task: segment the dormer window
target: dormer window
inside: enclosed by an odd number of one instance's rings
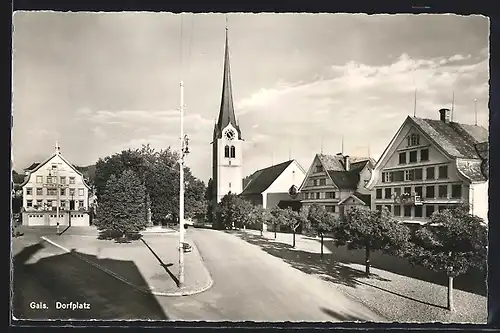
[[[407,139],[409,148],[410,147],[412,146],[416,146],[420,145],[420,141],[419,140],[420,138],[418,134],[410,134]]]

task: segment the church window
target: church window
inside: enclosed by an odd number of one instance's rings
[[[229,146],[226,145],[224,151],[225,152],[224,155],[227,159],[228,158],[230,157],[229,153],[230,151]]]
[[[231,146],[230,151],[230,156],[231,158],[235,158],[235,146]]]

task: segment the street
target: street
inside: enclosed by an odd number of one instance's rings
[[[45,244],[43,248],[32,239],[32,245],[19,250],[20,242],[16,240],[18,248],[13,249],[15,253],[22,253],[16,257],[15,272],[15,316],[27,318],[125,319],[188,320],[227,321],[380,321],[384,319],[358,302],[347,297],[332,284],[293,268],[282,260],[263,251],[258,247],[250,244],[234,235],[215,230],[189,228],[186,239],[197,246],[214,281],[212,288],[200,294],[181,297],[166,297],[144,294],[121,282],[69,254],[65,254]],[[53,309],[56,301],[90,303],[91,310],[64,311]],[[49,310],[32,309],[31,302],[48,304]],[[126,261],[117,263],[121,265],[134,265]]]

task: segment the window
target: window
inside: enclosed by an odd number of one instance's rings
[[[80,188],[78,192],[79,197],[80,196],[84,196],[84,189],[82,188]]]
[[[335,199],[335,192],[326,192],[327,199]]]
[[[322,165],[317,165],[316,168],[316,172],[323,172],[324,170]]]
[[[384,172],[383,175],[383,182],[392,182],[392,173],[390,172]]]
[[[410,151],[409,156],[410,154],[410,158],[409,159],[411,163],[417,162],[417,152],[416,150],[414,151]]]
[[[429,167],[427,168],[426,169],[426,179],[431,180],[435,179],[435,168],[433,167]]]
[[[395,205],[394,207],[394,211],[393,215],[399,217],[401,216],[401,206],[399,205]]]
[[[66,204],[65,205],[65,200],[61,200],[60,202],[60,206],[61,208],[65,208]]]
[[[62,184],[66,184],[66,177],[65,176],[61,176],[60,179],[60,183]]]
[[[423,208],[420,204],[419,206],[415,206],[415,217],[419,217],[419,218],[423,217]]]
[[[320,192],[320,199],[325,199],[325,194],[327,193],[323,192]]]
[[[393,172],[393,181],[398,182],[404,181],[404,171],[397,171]]]
[[[47,191],[47,195],[52,196],[57,195],[57,189],[52,188],[48,188]]]
[[[317,179],[313,179],[312,182],[314,187],[315,186],[317,185]]]
[[[448,186],[446,185],[439,185],[438,192],[439,199],[440,198],[447,198],[448,194],[447,192]]]
[[[411,187],[404,187],[404,193],[409,194],[411,194]]]
[[[43,206],[43,200],[39,200],[41,199],[37,200],[36,206],[37,205],[39,207]]]
[[[69,192],[70,195],[73,196],[75,195],[75,189],[73,188],[71,188]]]
[[[393,189],[389,188],[385,188],[385,199],[391,199],[392,192],[391,190]]]
[[[325,186],[326,184],[326,180],[327,179],[323,178],[319,180],[319,185],[321,186]]]
[[[399,164],[406,164],[406,152],[401,152],[403,153],[399,153]]]
[[[79,200],[78,202],[79,208],[84,207],[84,201],[83,200]]]
[[[440,212],[447,209],[447,207],[443,205],[439,206],[438,207],[438,211]]]
[[[39,184],[43,183],[43,176],[36,176],[36,183],[40,183]]]
[[[32,195],[32,188],[26,188],[26,195]]]
[[[235,158],[235,146],[231,146],[230,151],[230,156],[231,158]]]
[[[404,171],[405,177],[405,181],[410,181],[414,180],[414,170],[406,170]]]
[[[421,186],[415,186],[415,191],[416,195],[421,197],[422,199],[423,193],[423,187]]]
[[[390,205],[385,205],[385,206],[390,213],[392,210],[392,206]]]
[[[448,178],[448,166],[446,165],[442,166],[439,166],[439,179],[443,179]]]
[[[394,187],[393,191],[396,197],[399,197],[401,194],[401,188],[399,187],[395,188]]]
[[[404,216],[407,217],[411,217],[411,206],[404,206]]]
[[[52,176],[47,176],[47,183],[52,183]]]
[[[43,195],[43,188],[36,188],[36,195],[40,195],[39,196]]]
[[[225,158],[229,158],[230,156],[230,149],[228,145],[226,145],[224,149],[224,156]],[[70,182],[71,184],[71,179]],[[74,184],[73,182],[72,184]]]
[[[435,198],[435,186],[433,185],[431,186],[426,186],[426,198]]]
[[[434,205],[426,205],[426,217],[430,218],[434,212]]]
[[[462,186],[459,184],[454,184],[452,185],[451,194],[452,198],[461,198],[462,196]]]
[[[30,208],[33,206],[33,200],[27,200],[27,207]]]
[[[75,184],[75,177],[69,177],[69,184]]]
[[[411,134],[408,138],[408,146],[418,146],[420,144],[419,139],[419,135],[417,134]]]
[[[376,192],[376,199],[382,199],[382,189],[377,189]]]
[[[420,152],[420,160],[423,161],[428,161],[429,159],[429,150],[427,149],[422,149]]]
[[[423,178],[423,169],[421,168],[416,168],[418,169],[414,169],[414,176],[415,180],[422,180]]]
[[[64,196],[66,193],[66,189],[65,188],[61,188],[60,191],[60,195]]]
[[[316,192],[315,195],[315,199],[320,199],[320,192]]]
[[[381,211],[382,209],[382,205],[376,205],[376,209],[377,211]]]

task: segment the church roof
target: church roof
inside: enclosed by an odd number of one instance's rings
[[[229,123],[237,130],[238,134],[238,139],[241,139],[241,132],[235,116],[233,98],[232,93],[232,89],[230,67],[230,61],[228,45],[228,31],[226,27],[225,52],[223,75],[223,81],[221,102],[219,116],[214,128],[214,137],[218,138],[222,137],[222,131]]]
[[[294,162],[294,160],[288,160],[290,161],[283,162],[279,164],[262,169],[256,171],[250,176],[250,180],[240,195],[245,196],[245,195],[260,194],[266,190],[283,172],[288,166]]]

